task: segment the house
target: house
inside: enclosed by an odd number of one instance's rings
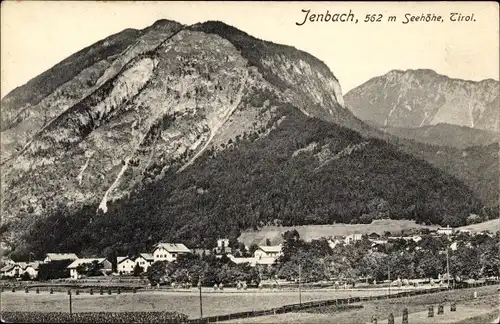
[[[373,240],[369,240],[372,242],[372,246],[374,246],[374,244],[379,245],[383,245],[388,243],[388,240],[386,239],[375,239]]]
[[[22,268],[17,264],[10,265],[4,266],[4,267],[0,269],[1,275],[2,277],[9,278],[16,278],[21,276],[22,272]]]
[[[199,256],[203,256],[203,255],[207,256],[212,254],[212,250],[210,249],[198,248],[194,248],[192,251],[192,253],[197,255]]]
[[[140,253],[136,258],[134,261],[136,266],[138,265],[138,266],[142,267],[143,271],[146,272],[151,264],[154,263],[154,257],[152,254],[148,253]]]
[[[235,257],[231,255],[229,256],[228,256],[233,263],[238,264],[243,264],[247,263],[251,265],[249,266],[255,266],[256,262],[255,258],[251,257]]]
[[[34,261],[29,263],[28,263],[24,266],[23,271],[23,273],[28,273],[31,279],[34,279],[38,277],[38,271],[39,267],[42,262],[43,261]]]
[[[265,258],[257,259],[255,261],[255,265],[263,265],[270,266],[274,264],[276,260],[276,258],[274,257],[269,257]]]
[[[155,247],[153,252],[154,262],[161,261],[168,261],[170,262],[176,260],[178,255],[192,253],[184,244],[178,243],[158,243]]]
[[[135,261],[128,257],[119,257],[121,256],[117,257],[117,270],[119,274],[132,274],[134,270],[135,265]]]
[[[80,265],[92,263],[96,261],[100,264],[102,264],[102,270],[105,271],[110,272],[112,268],[112,266],[111,262],[104,258],[82,258],[74,261],[67,267],[69,269],[70,273],[70,277],[73,279],[77,279],[81,278],[81,274],[78,273],[77,269]]]
[[[54,261],[71,260],[73,261],[78,259],[77,255],[73,253],[47,253],[45,258],[43,262],[48,263]]]
[[[258,246],[254,253],[254,258],[257,260],[265,258],[276,258],[281,255],[282,245],[280,244],[281,245],[273,246]]]
[[[329,239],[328,242],[329,247],[333,250],[336,246],[343,242],[344,241],[342,241],[337,238],[333,238],[335,239]]]
[[[368,235],[368,239],[372,240],[376,240],[380,239],[381,236],[378,234],[374,232],[372,232],[372,233]]]
[[[229,239],[226,238],[222,239],[219,238],[217,241],[217,249],[222,249],[224,247],[228,247],[229,245]]]
[[[441,227],[437,229],[437,233],[441,235],[452,235],[453,233],[453,228],[451,228],[448,224],[448,226],[444,228],[445,227]]]
[[[362,239],[362,234],[356,233],[354,234],[352,234],[345,237],[344,242],[346,245],[354,243],[357,241],[361,241]]]

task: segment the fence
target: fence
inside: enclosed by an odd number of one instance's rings
[[[353,297],[337,299],[314,301],[292,304],[265,310],[251,311],[241,312],[229,314],[212,316],[201,319],[195,319],[187,320],[187,323],[210,323],[235,319],[241,319],[269,315],[281,314],[314,308],[337,305],[341,307],[338,309],[354,306],[350,304],[376,300],[399,298],[427,294],[431,294],[443,291],[451,290],[451,288],[445,287],[436,287],[428,289],[398,292],[388,295],[381,295],[361,297]],[[92,293],[101,294],[111,294],[111,287],[88,287],[89,293],[93,288],[97,289]],[[455,288],[461,289],[492,285],[498,284],[498,282],[485,282],[478,283],[473,286]],[[50,289],[52,291],[68,291],[59,285],[57,288],[52,287],[39,287],[32,290],[38,290],[42,288]],[[125,290],[124,287],[118,287],[113,293],[118,293]],[[35,286],[30,286],[30,288],[35,288]],[[2,286],[2,292],[5,287]],[[134,288],[132,292],[137,291]],[[27,292],[31,292],[29,288]]]
[[[241,312],[223,315],[212,316],[201,319],[193,319],[187,321],[190,323],[210,323],[235,319],[242,319],[261,316],[281,314],[308,309],[334,305],[348,307],[352,304],[367,301],[415,296],[418,295],[431,294],[443,291],[452,290],[447,287],[437,287],[432,289],[399,292],[389,295],[381,295],[362,297],[356,297],[317,301],[306,302],[299,304],[292,304],[266,310]],[[498,282],[484,282],[473,287],[485,286],[498,284]],[[456,289],[473,288],[472,287],[462,287]]]

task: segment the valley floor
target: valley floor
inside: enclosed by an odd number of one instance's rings
[[[387,323],[389,314],[394,313],[394,323],[401,323],[403,309],[408,307],[408,322],[413,324],[436,323],[449,323],[472,324],[492,323],[500,314],[500,294],[498,290],[499,286],[491,286],[489,287],[475,288],[443,292],[430,295],[425,295],[387,300],[370,301],[361,303],[364,308],[341,312],[334,312],[326,307],[321,309],[305,311],[294,313],[256,317],[247,319],[226,321],[226,323],[337,323],[348,324],[371,323],[371,317],[375,314],[378,323]],[[437,316],[437,306],[440,302],[444,304],[444,314]],[[427,310],[429,305],[434,305],[434,317],[429,319]],[[457,303],[457,312],[450,312],[450,304],[453,300]],[[474,292],[478,292],[478,298],[474,298]]]
[[[190,291],[141,291],[135,294],[127,293],[108,295],[95,294],[91,296],[87,292],[72,296],[72,306],[73,312],[86,312],[109,311],[119,312],[140,311],[175,311],[186,314],[191,318],[196,318],[200,317],[199,294],[195,288]],[[223,315],[238,312],[269,309],[299,302],[298,291],[257,291],[239,292],[235,291],[222,292],[209,292],[203,293],[203,316]],[[50,294],[46,291],[42,291],[38,295],[32,291],[28,293],[21,291],[13,292],[7,291],[1,294],[1,311],[58,312],[69,312],[69,296],[64,292]],[[319,290],[315,291],[302,291],[302,302],[342,298],[381,295],[387,294],[386,290]]]
[[[474,309],[471,316],[485,314],[489,309],[490,313],[499,307],[499,285],[450,291],[404,298],[382,300],[360,303],[364,308],[336,313],[328,313],[328,306],[319,313],[312,311],[251,318],[235,322],[268,323],[290,322],[303,323],[329,323],[333,320],[339,323],[368,323],[373,314],[377,314],[380,322],[387,318],[389,312],[399,316],[405,306],[412,313],[424,312],[430,304],[436,304],[445,300],[457,302],[457,316],[467,309]],[[86,312],[109,311],[117,312],[140,311],[175,311],[186,314],[193,319],[199,318],[200,314],[198,290],[194,289],[189,291],[140,291],[136,294],[130,293],[107,295],[90,295],[86,292],[72,296],[72,312]],[[207,290],[203,295],[203,313],[204,317],[248,311],[269,309],[285,305],[298,303],[298,291],[238,291],[211,292]],[[69,296],[63,291],[52,294],[42,290],[39,294],[21,291],[14,292],[6,291],[1,294],[1,311],[62,312],[69,312]],[[388,294],[385,289],[358,290],[324,290],[302,291],[302,302],[340,298],[382,295]],[[498,313],[491,313],[487,320],[491,322]],[[449,314],[449,302],[446,306],[445,314]],[[478,298],[474,300],[473,295],[476,290]]]

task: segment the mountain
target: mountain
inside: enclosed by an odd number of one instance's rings
[[[412,128],[443,123],[465,126],[495,132],[499,131],[499,96],[500,82],[490,79],[477,82],[450,78],[427,69],[402,71],[394,70],[382,76],[373,78],[348,92],[344,98],[347,105],[352,112],[362,120],[375,122],[380,125],[393,127]]]
[[[416,219],[417,223],[463,225],[471,212],[481,214],[482,204],[466,186],[456,179],[422,161],[400,151],[382,140],[363,137],[355,131],[315,118],[310,118],[292,106],[280,105],[266,129],[273,129],[265,136],[253,133],[229,142],[224,150],[210,149],[183,172],[169,171],[162,179],[144,186],[127,197],[109,203],[107,214],[95,215],[96,204],[85,206],[72,214],[63,209],[36,223],[26,237],[30,250],[39,255],[45,251],[56,250],[61,251],[70,250],[86,255],[109,253],[114,250],[131,253],[150,248],[152,243],[162,240],[183,242],[192,247],[200,246],[213,247],[219,235],[233,240],[240,235],[241,229],[259,229],[262,225],[280,223],[284,226],[315,224],[348,223],[369,223],[374,219],[390,218],[399,219]]]
[[[132,249],[163,239],[210,245],[218,235],[237,237],[240,229],[257,226],[276,219],[288,224],[301,224],[337,222],[367,222],[378,217],[411,218],[420,222],[462,225],[470,213],[484,214],[483,203],[469,187],[448,174],[380,139],[381,132],[358,119],[345,106],[339,82],[325,64],[311,55],[291,47],[260,40],[221,22],[209,22],[186,26],[167,20],[161,20],[142,30],[126,30],[82,50],[7,95],[2,101],[1,165],[2,171],[2,243],[17,254],[61,250],[99,254],[110,248]]]
[[[430,125],[414,128],[407,128],[386,126],[388,127],[379,126],[381,130],[401,138],[413,140],[427,144],[441,146],[453,147],[461,149],[476,146],[487,146],[493,143],[498,143],[499,139],[498,134],[494,132],[477,129],[464,126],[460,126],[444,123],[440,123],[436,125]]]

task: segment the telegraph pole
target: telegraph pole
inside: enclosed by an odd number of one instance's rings
[[[449,250],[447,246],[446,254],[447,262],[447,287],[449,290],[449,280],[450,276],[449,269],[449,252],[448,254]]]
[[[202,287],[201,278],[198,283],[199,294],[200,308],[200,319],[203,319],[203,315],[202,302]]]
[[[70,315],[72,318],[72,294],[70,289],[69,291],[69,309]]]
[[[299,303],[301,307],[301,265],[300,263],[298,267],[299,275]]]
[[[390,265],[388,262],[388,277],[389,285],[388,294],[388,298],[390,298],[391,292],[391,282],[390,269]]]

